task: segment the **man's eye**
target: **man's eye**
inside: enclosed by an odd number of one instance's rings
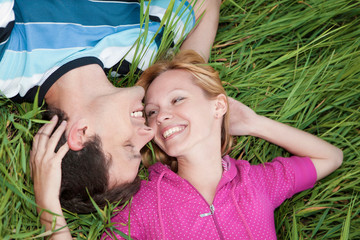
[[[126,143],[125,146],[126,149],[132,150],[134,147],[134,145],[130,143]]]

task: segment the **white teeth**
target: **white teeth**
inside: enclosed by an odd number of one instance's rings
[[[180,126],[182,127],[176,127],[169,129],[163,133],[163,137],[166,139],[167,138],[173,134],[177,132],[183,131],[182,130],[186,127]]]
[[[143,117],[143,112],[141,111],[135,111],[137,112],[132,112],[131,115],[131,117],[136,117],[134,118],[139,117]]]

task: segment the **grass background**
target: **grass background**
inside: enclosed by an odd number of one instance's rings
[[[284,202],[275,212],[277,234],[279,239],[360,239],[360,75],[360,1],[342,0],[309,0],[305,1],[285,0],[259,0],[255,1],[235,0],[223,0],[219,28],[210,59],[210,64],[219,71],[228,94],[253,108],[258,113],[314,134],[341,148],[344,153],[344,163],[339,169],[318,183],[313,189],[305,191]],[[41,123],[40,116],[41,108],[36,104],[15,104],[6,99],[0,98],[0,239],[17,239],[40,238],[47,234],[39,223],[34,201],[32,183],[30,178],[28,161],[32,138]],[[75,239],[97,239],[109,224],[112,209],[116,206],[111,205],[106,209],[87,215],[65,214]],[[236,158],[246,159],[255,164],[268,161],[279,155],[289,155],[284,150],[265,141],[251,137],[239,137],[231,155]],[[131,74],[123,79],[110,79],[118,86],[132,85],[137,75]],[[141,174],[146,176],[146,170],[142,169]]]

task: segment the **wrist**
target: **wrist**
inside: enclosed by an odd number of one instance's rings
[[[271,119],[269,119],[266,117],[259,115],[255,115],[251,120],[249,124],[248,131],[249,129],[249,133],[248,135],[256,137],[261,137],[263,133],[266,129],[266,122]]]
[[[53,209],[42,209],[43,211],[40,210],[40,221],[42,225],[44,225],[46,230],[49,231],[56,231],[55,235],[61,235],[65,232],[69,231],[66,226],[67,224],[65,218],[61,209],[56,211]],[[60,230],[59,231],[60,228],[64,228]]]
[[[53,217],[57,215],[62,216],[63,212],[62,213],[61,205],[59,200],[56,201],[40,202],[37,201],[38,207],[37,206],[37,211],[39,215],[41,220],[52,221]]]

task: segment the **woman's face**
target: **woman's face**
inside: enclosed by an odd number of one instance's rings
[[[145,111],[147,118],[148,124],[155,132],[155,141],[158,146],[170,156],[175,157],[180,157],[190,152],[199,150],[199,146],[204,147],[214,136],[217,128],[219,128],[218,132],[220,132],[219,124],[215,122],[216,106],[216,100],[211,100],[205,96],[204,91],[193,82],[191,74],[184,70],[170,70],[161,74],[152,82],[147,91],[145,98]]]

